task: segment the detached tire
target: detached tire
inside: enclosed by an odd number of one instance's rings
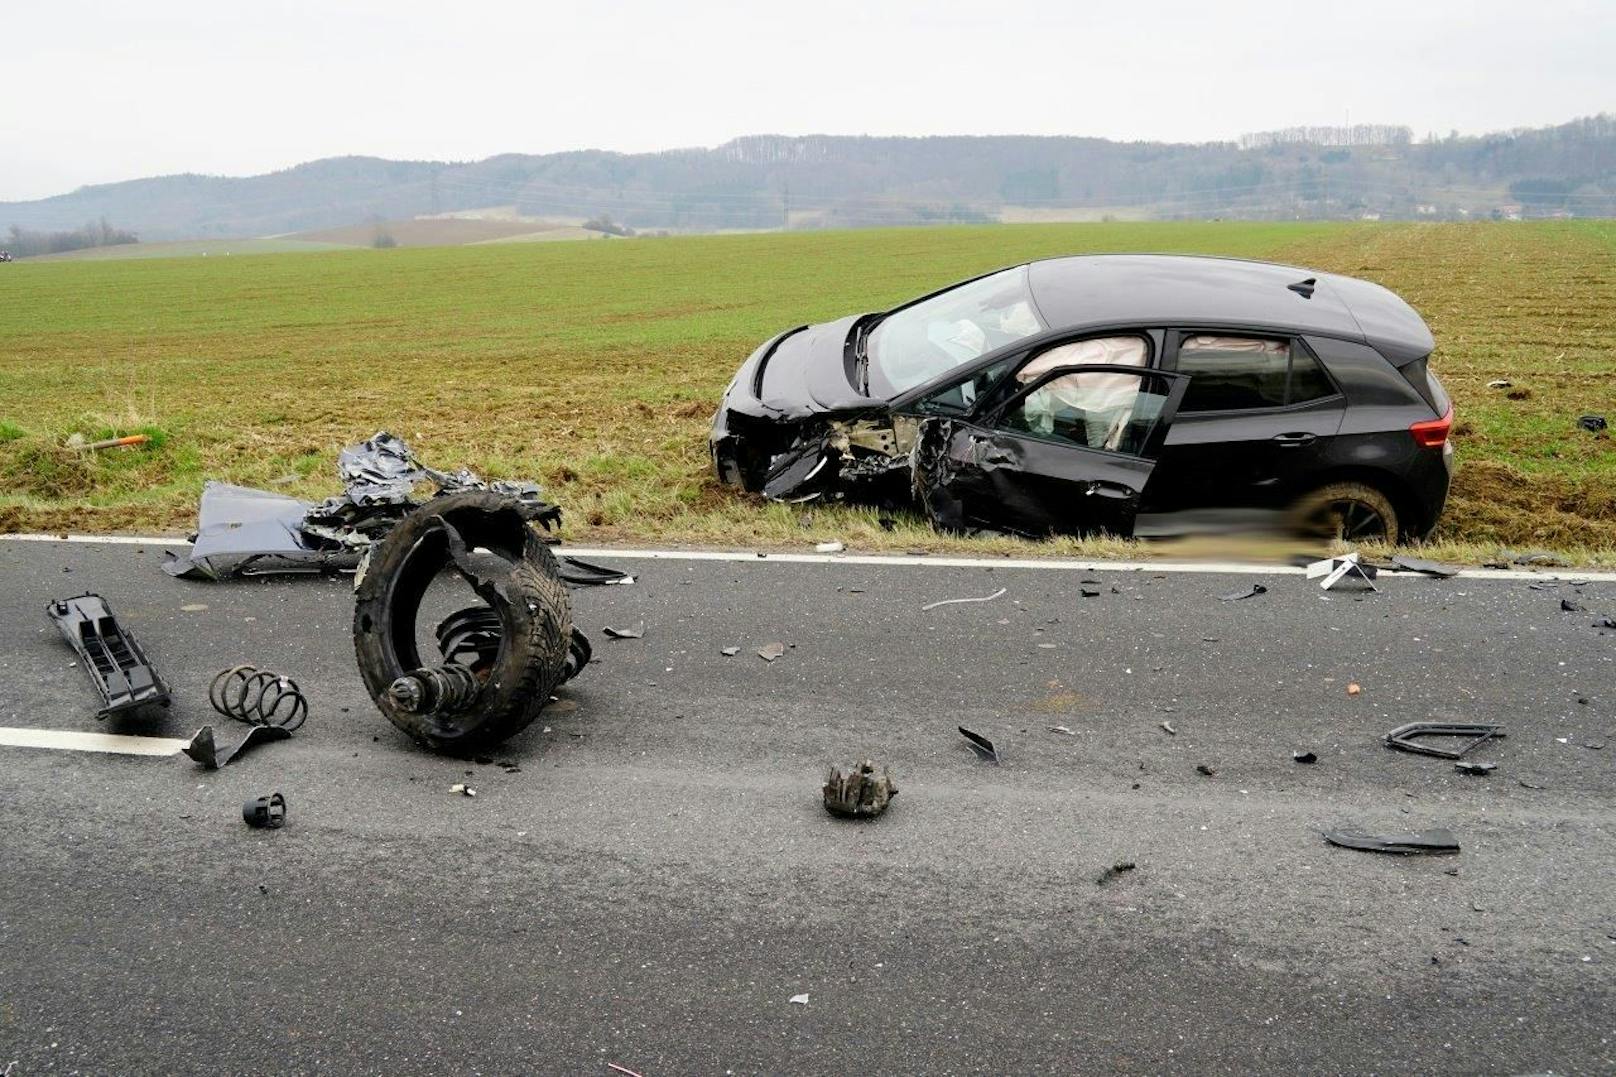
[[[1339,482],[1324,486],[1302,497],[1293,510],[1298,531],[1310,537],[1321,537],[1347,542],[1381,541],[1393,546],[1400,540],[1400,526],[1396,510],[1390,499],[1378,489],[1360,482]]]
[[[572,619],[569,595],[552,554],[514,502],[498,494],[480,490],[441,495],[404,518],[370,553],[369,563],[355,590],[354,641],[358,667],[369,694],[389,721],[423,745],[463,756],[497,745],[528,726],[536,718],[566,674]],[[424,659],[417,647],[417,619],[426,590],[442,570],[461,571],[500,618],[500,652],[484,673],[475,699],[465,708],[444,713],[416,713],[398,706],[388,691],[396,680],[410,672],[443,664],[440,655]],[[483,580],[482,586],[452,557],[449,527],[459,534],[467,550],[487,550],[467,557]]]

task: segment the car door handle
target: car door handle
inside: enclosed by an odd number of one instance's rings
[[[1303,432],[1276,435],[1272,440],[1282,447],[1299,447],[1307,445],[1317,440],[1315,434]]]

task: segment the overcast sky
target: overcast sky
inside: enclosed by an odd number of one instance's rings
[[[333,154],[456,160],[589,147],[633,151],[716,144],[742,134],[1073,134],[1123,139],[1210,140],[1294,124],[1406,123],[1416,131],[1478,133],[1616,110],[1616,3],[1609,0],[1256,2],[1155,0],[1088,5],[1078,0],[865,0],[798,3],[606,0],[562,4],[519,0],[255,0],[17,1],[0,18],[0,200],[41,197],[90,183],[180,172],[250,175]]]

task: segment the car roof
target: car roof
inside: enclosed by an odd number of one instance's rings
[[[1430,354],[1435,342],[1421,317],[1404,301],[1385,287],[1360,279],[1279,264],[1220,257],[1142,254],[1109,254],[1052,258],[1029,263],[1029,284],[1040,312],[1052,329],[1119,323],[1221,327],[1239,326],[1335,336],[1366,342],[1398,366]],[[1287,287],[1310,279],[1316,283],[1310,298]]]

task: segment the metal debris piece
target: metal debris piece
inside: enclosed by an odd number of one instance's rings
[[[1560,603],[1560,607],[1563,612],[1573,612],[1578,613],[1587,612],[1586,607],[1574,600],[1562,598]]]
[[[287,812],[287,804],[283,795],[277,792],[272,794],[247,800],[243,806],[243,818],[247,825],[254,828],[276,829],[285,825]]]
[[[1098,588],[1094,587],[1080,586],[1080,596],[1087,598],[1098,597],[1101,593]]]
[[[872,818],[884,812],[899,791],[889,769],[884,767],[878,775],[873,762],[866,760],[844,772],[835,766],[830,768],[822,789],[824,807],[831,814],[844,817]]]
[[[213,729],[210,725],[201,727],[181,751],[190,758],[210,770],[225,766],[258,745],[269,742],[290,739],[292,733],[285,727],[273,725],[253,725],[241,741],[231,748],[222,751],[217,747]]]
[[[1477,723],[1414,722],[1400,726],[1386,733],[1383,739],[1388,747],[1409,752],[1457,760],[1487,741],[1504,737],[1503,727],[1497,724]],[[1447,748],[1425,743],[1418,739],[1424,737],[1462,737],[1470,739],[1454,748]]]
[[[1450,578],[1457,575],[1461,571],[1459,567],[1403,555],[1394,555],[1391,560],[1394,567],[1438,578]]]
[[[1495,769],[1497,764],[1489,762],[1461,762],[1455,762],[1455,769],[1460,772],[1476,776],[1485,776]]]
[[[169,555],[163,566],[171,575],[218,580],[241,574],[336,571],[356,568],[364,552],[419,506],[457,492],[482,489],[502,495],[528,520],[549,528],[559,522],[560,510],[542,500],[540,488],[532,482],[484,481],[466,468],[450,474],[422,465],[402,440],[383,431],[366,441],[346,448],[339,455],[337,470],[345,491],[316,505],[275,493],[209,481],[202,492],[196,536],[188,556]],[[429,481],[437,491],[423,502],[413,495],[416,485]]]
[[[614,1062],[607,1062],[608,1068],[627,1077],[641,1077],[643,1076]]]
[[[46,611],[64,638],[76,651],[83,667],[93,680],[104,702],[96,717],[102,719],[151,705],[170,706],[170,689],[152,667],[135,638],[117,620],[103,598],[99,594],[87,593],[76,597],[49,602]]]
[[[738,654],[740,649],[737,645],[721,648],[720,653],[726,657],[732,657]]]
[[[636,628],[619,628],[611,626],[604,626],[603,633],[608,637],[614,639],[638,639],[643,637],[645,630],[645,623],[641,622]]]
[[[1293,760],[1298,763],[1303,764],[1316,764],[1317,756],[1311,751],[1298,750],[1293,752]]]
[[[781,657],[785,652],[785,648],[783,644],[778,642],[772,642],[765,645],[756,652],[758,656],[767,662],[772,662]]]
[[[1487,382],[1486,388],[1495,389],[1509,388],[1513,385],[1512,381],[1505,379],[1497,379]]]
[[[568,584],[588,586],[593,585],[628,585],[635,583],[635,577],[627,572],[589,562],[570,556],[559,556],[558,561],[558,575]]]
[[[308,702],[295,681],[283,675],[247,665],[239,665],[217,673],[209,687],[209,701],[215,711],[223,716],[252,725],[281,727],[289,732],[301,727],[308,714]]]
[[[970,746],[980,759],[996,765],[1000,763],[1000,758],[992,742],[988,739],[962,726],[958,726],[958,731],[967,741]]]
[[[1136,869],[1136,863],[1129,861],[1120,861],[1103,870],[1096,878],[1096,885],[1102,887],[1107,885],[1123,875]]]
[[[475,797],[477,793],[475,789],[464,783],[456,783],[450,787],[450,793],[456,793],[469,798]]]
[[[1374,566],[1361,562],[1358,553],[1354,551],[1345,555],[1325,559],[1310,563],[1306,568],[1306,578],[1311,579],[1323,577],[1319,587],[1329,590],[1343,579],[1352,576],[1358,578],[1372,590],[1379,591],[1373,581],[1377,572]]]
[[[1177,735],[1177,731],[1170,721],[1164,720],[1160,724],[1161,728],[1170,735],[1175,736]]]
[[[810,997],[809,993],[803,993],[792,996],[788,1001],[792,1004],[808,1005]]]
[[[1216,775],[1216,770],[1204,764],[1198,764],[1195,769],[1200,774],[1207,777],[1212,777]]]
[[[1581,415],[1577,421],[1578,427],[1591,433],[1598,433],[1607,429],[1608,423],[1604,415]]]
[[[1219,596],[1221,601],[1234,601],[1247,599],[1267,592],[1266,586],[1259,584],[1254,584],[1247,588]]]
[[[920,611],[926,612],[939,607],[952,604],[973,603],[978,603],[991,601],[1002,596],[1007,592],[1007,588],[1000,587],[997,591],[985,596],[949,599],[936,601],[923,606]]]
[[[1346,848],[1383,853],[1409,855],[1439,855],[1458,854],[1460,847],[1454,835],[1447,829],[1433,829],[1421,832],[1377,835],[1353,831],[1328,831],[1323,834],[1324,839],[1331,844]]]
[[[1075,735],[1074,731],[1070,728],[1064,725],[1052,725],[1046,727],[1049,732],[1070,736]]]

